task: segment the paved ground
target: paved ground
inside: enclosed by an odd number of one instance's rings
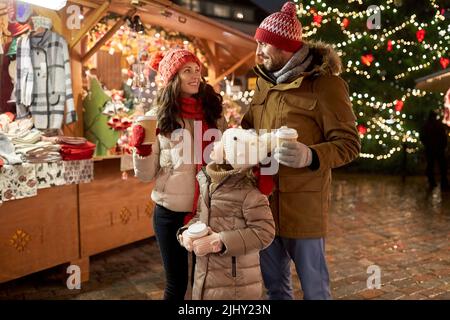
[[[339,174],[334,177],[330,230],[326,248],[331,280],[333,299],[450,299],[450,193],[443,193],[438,189],[430,191],[426,189],[426,182],[424,177],[408,177],[403,184],[400,177]],[[65,286],[65,281],[61,277],[61,267],[51,269],[0,285],[0,299],[161,299],[164,286],[164,275],[156,241],[148,239],[137,243],[94,256],[91,260],[91,280],[87,283],[83,283],[81,290],[70,291]],[[367,268],[372,265],[379,266],[381,273],[381,289],[367,289]],[[302,296],[299,281],[295,275],[294,280],[295,295],[299,300]]]

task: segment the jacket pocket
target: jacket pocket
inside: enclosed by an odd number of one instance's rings
[[[335,115],[337,119],[341,122],[352,122],[356,121],[356,117],[351,107],[349,108],[342,108],[340,112],[335,112]]]
[[[232,277],[236,277],[236,257],[234,256],[232,256]]]
[[[265,95],[260,94],[260,95],[254,97],[251,103],[250,110],[252,114],[254,128],[258,130],[263,127],[262,124],[262,120],[264,108],[267,96]]]
[[[308,175],[306,176],[281,176],[279,182],[279,186],[280,192],[288,193],[293,191],[293,193],[302,191],[311,192],[318,192],[322,190],[323,184],[323,177],[315,175]]]
[[[311,111],[315,109],[317,105],[317,99],[312,98],[308,97],[298,96],[290,94],[288,94],[283,96],[283,101],[285,105],[289,107],[294,109],[299,108],[299,109]]]

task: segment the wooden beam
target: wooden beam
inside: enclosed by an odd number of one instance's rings
[[[200,46],[205,52],[205,54],[208,60],[208,62],[210,65],[214,65],[215,68],[216,64],[216,54],[212,52],[208,45],[207,41],[204,39],[195,39],[198,41],[196,41],[199,47]]]
[[[64,135],[81,137],[84,135],[84,128],[82,96],[83,89],[82,86],[83,82],[82,79],[83,77],[80,50],[81,52],[81,42],[76,46],[70,50],[70,55],[72,83],[72,89],[74,101],[75,109],[77,113],[78,117],[78,121],[71,124],[65,124],[63,128]]]
[[[215,79],[209,82],[210,85],[214,86],[222,80],[223,80],[224,77],[233,72],[248,60],[254,56],[255,54],[255,52],[250,52],[250,53],[233,65],[233,66],[228,69]]]
[[[213,42],[208,40],[203,39],[195,38],[195,44],[204,50],[206,58],[207,58],[209,66],[208,67],[208,80],[216,79],[216,78],[219,73],[219,67],[218,52],[216,43]],[[219,90],[219,86],[213,86],[216,91],[218,92]]]
[[[96,3],[90,1],[84,0],[69,0],[68,2],[86,7],[95,9],[101,6]]]
[[[127,14],[120,18],[114,25],[103,37],[99,39],[95,45],[82,57],[82,62],[83,64],[87,61],[113,36],[126,21],[127,16],[132,16],[136,13],[137,9],[133,8],[128,11]]]
[[[82,37],[86,35],[89,30],[100,20],[107,11],[110,5],[111,1],[112,0],[107,0],[97,9],[90,15],[87,17],[83,26],[76,34],[73,39],[70,43],[69,47],[72,48],[80,41]]]

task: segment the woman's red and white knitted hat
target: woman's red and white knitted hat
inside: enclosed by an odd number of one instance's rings
[[[154,54],[151,59],[150,64],[151,68],[159,73],[164,85],[167,85],[169,82],[186,63],[190,62],[194,62],[198,64],[201,70],[202,65],[196,55],[188,50],[182,49],[171,49],[165,53],[160,51]]]
[[[264,19],[257,29],[254,38],[259,41],[270,44],[280,49],[291,52],[294,52],[300,49],[302,45],[302,26],[296,15],[296,7],[294,3],[290,2],[286,2],[283,6],[280,12],[275,12]]]

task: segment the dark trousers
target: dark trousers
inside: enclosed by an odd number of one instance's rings
[[[157,241],[159,245],[161,255],[165,271],[166,285],[164,295],[164,300],[183,300],[187,289],[188,279],[188,251],[180,245],[176,237],[177,230],[183,226],[183,220],[186,214],[183,212],[174,212],[156,204],[154,212],[154,229]]]
[[[427,161],[427,165],[426,172],[430,186],[432,187],[436,186],[435,174],[434,171],[435,163],[438,162],[441,178],[441,187],[448,187],[447,170],[447,165],[444,151],[438,152],[427,151],[426,153]]]

